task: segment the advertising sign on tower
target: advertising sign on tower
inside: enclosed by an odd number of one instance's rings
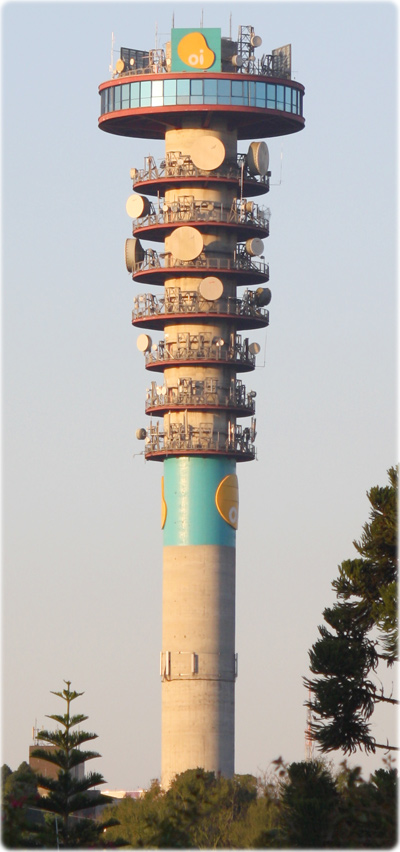
[[[216,28],[197,29],[197,30],[177,28],[171,31],[171,71],[184,72],[182,71],[221,72],[221,30]]]

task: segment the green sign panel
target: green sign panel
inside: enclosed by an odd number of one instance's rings
[[[221,30],[215,28],[198,29],[194,30],[177,28],[171,30],[171,71],[184,72],[182,71],[221,72]]]

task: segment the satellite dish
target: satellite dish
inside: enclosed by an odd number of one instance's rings
[[[252,47],[256,48],[262,45],[262,39],[260,36],[252,34],[250,41]]]
[[[247,164],[251,175],[258,175],[265,176],[267,173],[269,165],[269,149],[264,141],[259,142],[252,142],[249,147],[247,155]]]
[[[188,261],[193,260],[199,256],[203,250],[203,238],[200,232],[195,228],[187,226],[183,226],[174,230],[170,237],[169,244],[169,248],[173,256],[183,261]]]
[[[137,347],[140,351],[144,353],[150,351],[152,345],[152,341],[150,337],[149,336],[145,334],[140,334],[137,340]]]
[[[260,288],[262,287],[256,289],[255,293],[256,301],[259,306],[265,306],[269,304],[271,300],[272,296],[271,290],[268,288]]]
[[[261,256],[264,250],[264,245],[262,240],[258,238],[249,238],[246,242],[245,247],[248,254],[252,256]]]
[[[252,355],[256,355],[260,352],[261,348],[259,344],[255,342],[254,342],[249,345],[249,351]]]
[[[208,276],[201,281],[199,287],[199,291],[202,297],[208,301],[215,301],[219,299],[222,295],[223,291],[223,285],[220,279],[214,276]]]
[[[144,252],[143,248],[140,243],[136,238],[128,238],[125,243],[125,262],[128,272],[133,273],[135,268],[136,264],[141,262],[144,258]]]
[[[203,170],[211,171],[219,167],[225,159],[225,147],[223,143],[219,138],[212,136],[202,136],[197,139],[191,147],[190,154],[192,160],[195,166]]]
[[[125,67],[125,61],[120,58],[119,58],[116,63],[116,69],[117,73],[121,73],[124,71]]]
[[[131,218],[139,218],[148,214],[150,209],[150,201],[146,197],[136,194],[131,194],[126,203],[126,211]]]
[[[139,440],[145,440],[147,435],[147,433],[145,428],[140,428],[136,430],[136,438]]]
[[[139,172],[137,168],[131,168],[130,171],[130,176],[131,180],[136,180],[138,176]]]

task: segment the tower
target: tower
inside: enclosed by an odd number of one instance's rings
[[[134,282],[152,288],[141,295],[135,292],[132,323],[140,332],[136,343],[143,353],[149,381],[145,406],[150,426],[136,430],[137,438],[144,440],[145,459],[163,462],[161,525],[163,529],[163,632],[161,658],[162,698],[162,786],[167,788],[176,773],[199,766],[230,777],[234,772],[234,690],[237,667],[235,644],[235,544],[239,505],[236,463],[255,459],[255,394],[243,381],[254,370],[259,344],[249,341],[248,332],[269,326],[269,269],[263,255],[265,238],[269,235],[269,211],[257,201],[269,191],[269,153],[264,138],[293,133],[303,129],[303,86],[292,80],[290,44],[256,60],[254,51],[262,42],[251,26],[240,26],[237,41],[222,37],[219,28],[173,29],[165,50],[122,49],[111,80],[100,85],[101,104],[100,129],[117,135],[165,140],[165,156],[161,162],[147,156],[143,168],[130,170],[134,193],[128,198],[127,210],[132,219],[132,234],[125,246],[126,266]],[[253,139],[243,153],[238,150],[238,142]],[[163,335],[154,345],[148,331]]]

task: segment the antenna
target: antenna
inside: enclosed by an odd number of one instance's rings
[[[114,34],[112,31],[111,38],[111,60],[109,68],[109,71],[112,72],[113,70],[113,63],[114,45],[115,41]]]
[[[282,182],[283,161],[283,144],[281,148],[280,161],[280,171],[279,182],[277,183],[272,183],[269,185],[274,186],[280,186]]]
[[[265,368],[266,364],[266,352],[267,340],[267,336],[265,333],[264,342],[264,343],[263,364],[256,364],[256,369],[260,369]]]
[[[311,729],[312,717],[311,707],[308,705],[307,712],[307,724],[305,732],[305,760],[310,761],[314,759],[314,743],[312,737]],[[309,687],[309,703],[311,700],[311,690]]]
[[[172,29],[173,29],[175,24],[174,17],[174,12],[172,15]]]
[[[201,19],[200,26],[203,27],[203,8],[201,11]]]
[[[229,37],[231,40],[232,36],[232,13],[230,13],[229,24]]]
[[[155,48],[157,51],[158,45],[158,24],[156,20],[155,25]]]

